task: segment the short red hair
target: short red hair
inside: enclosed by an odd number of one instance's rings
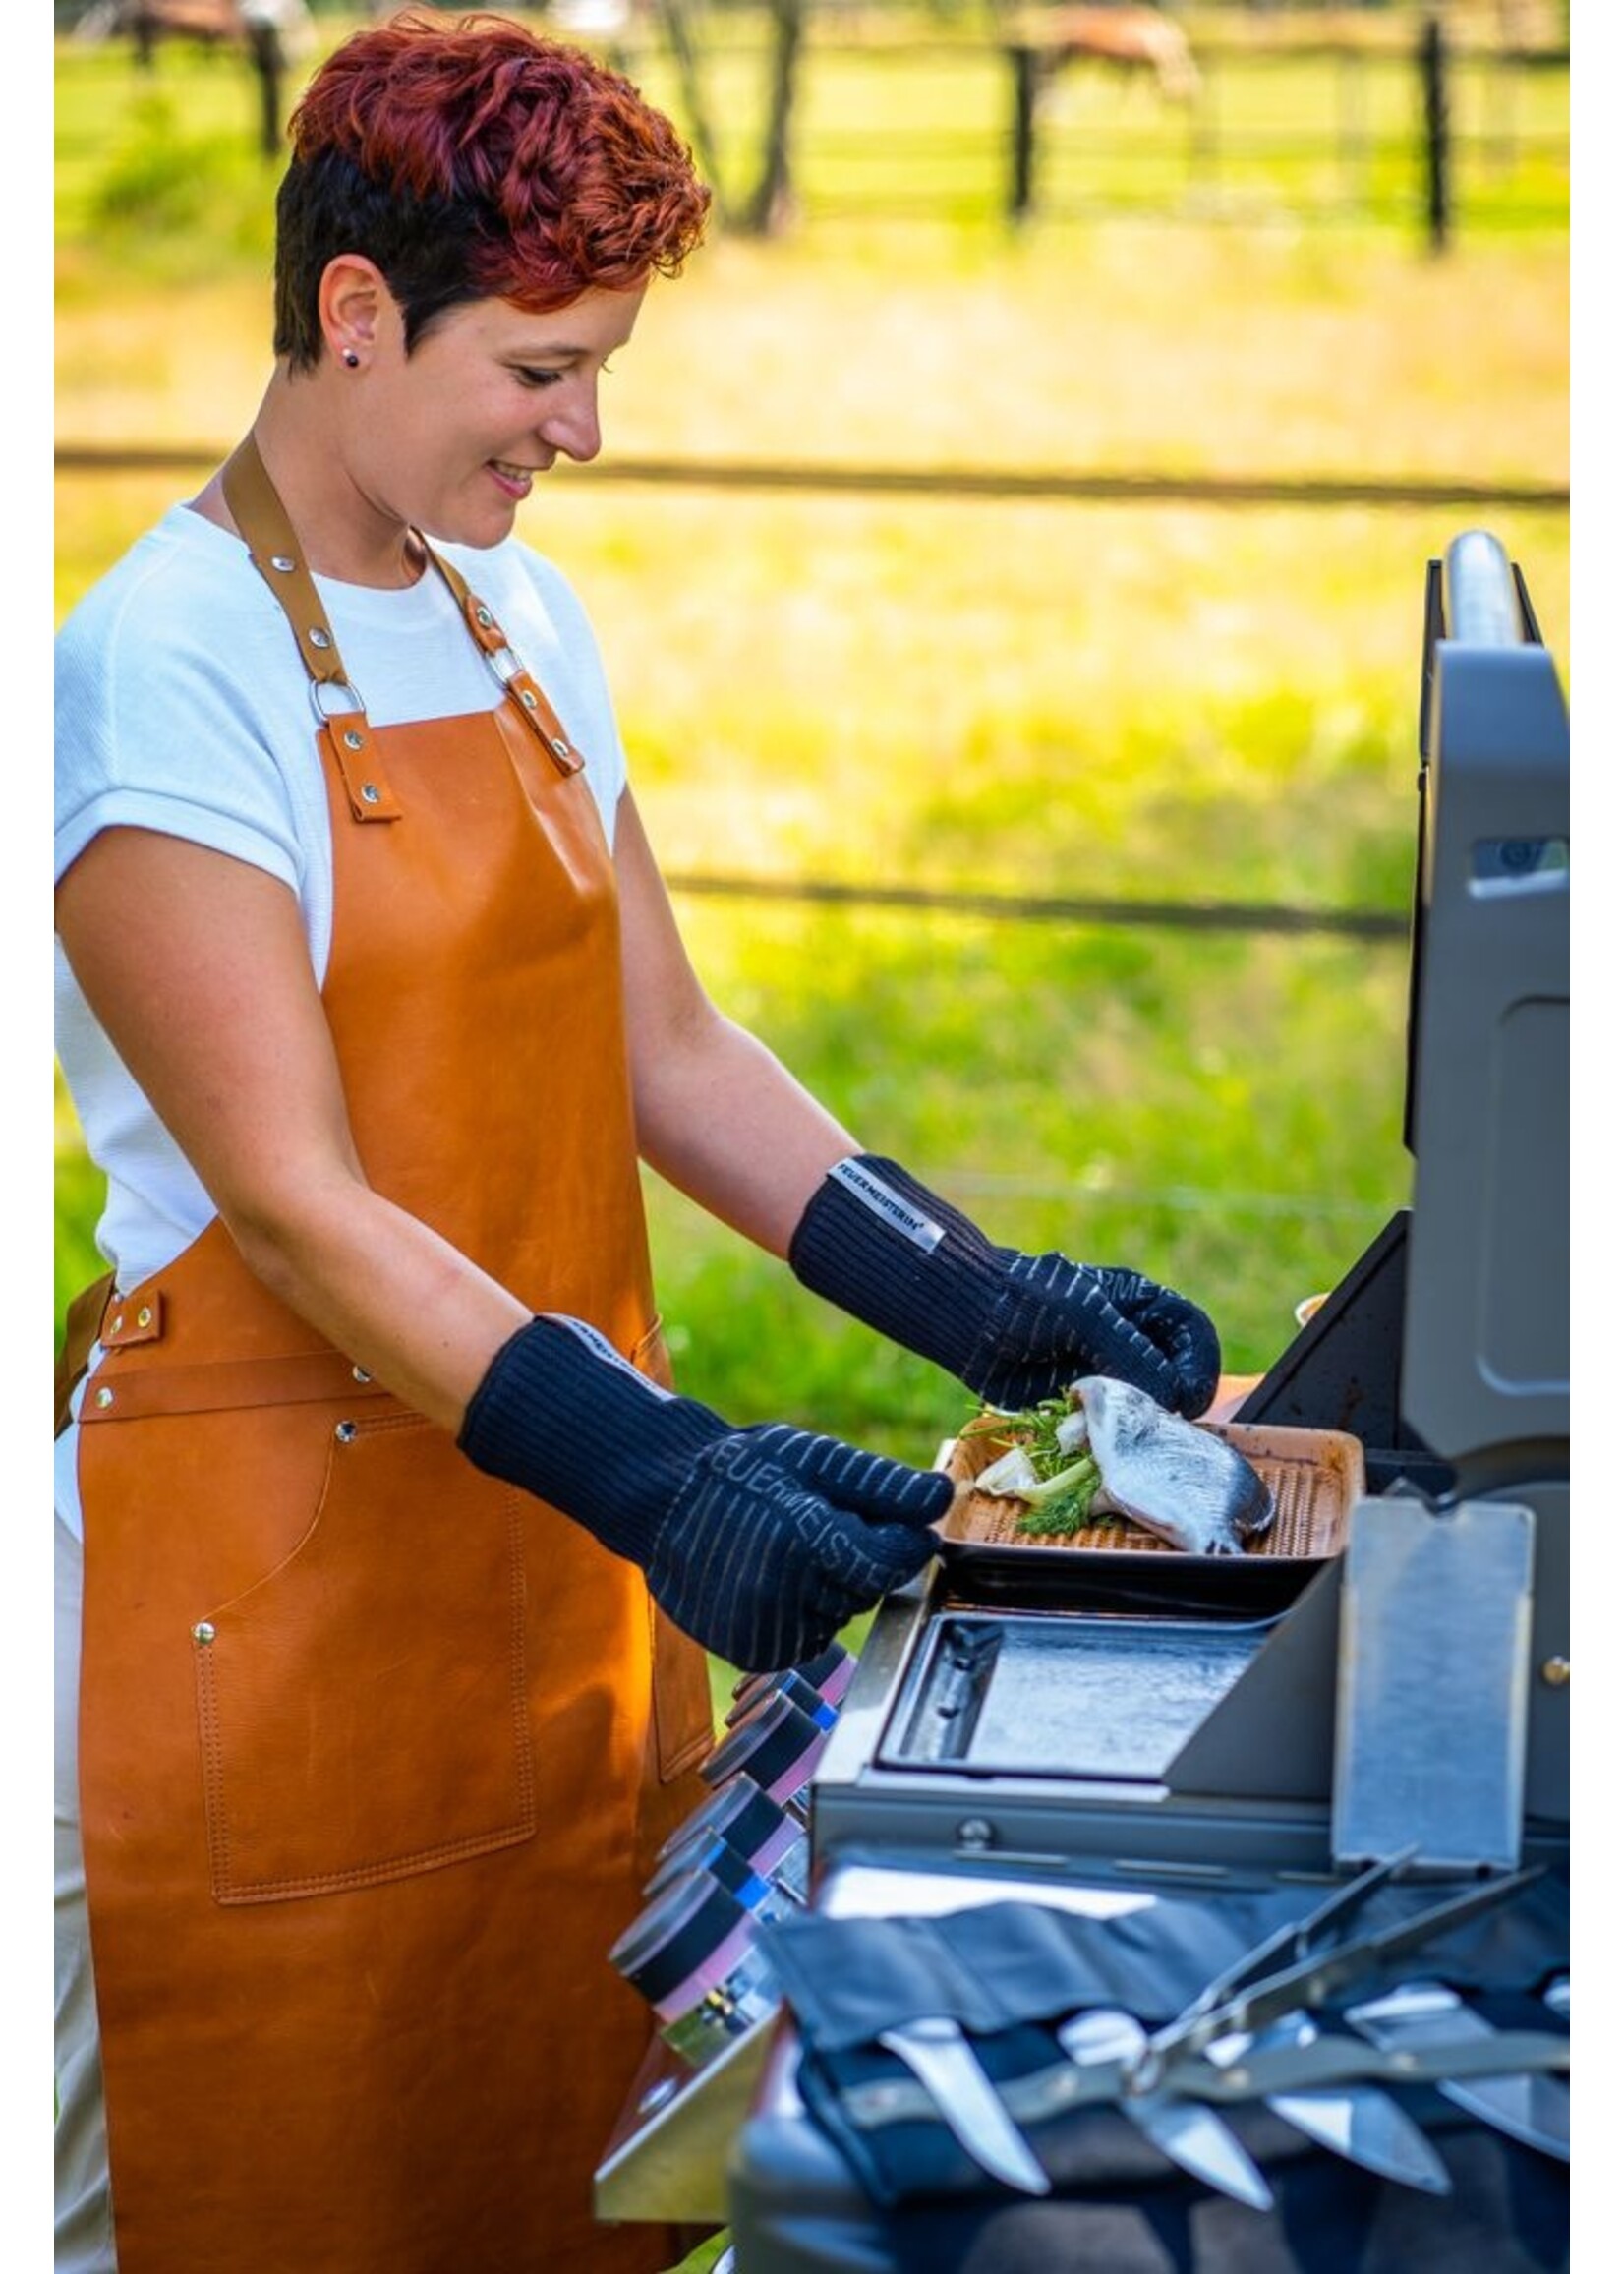
[[[326,261],[346,250],[376,258],[408,314],[408,335],[455,300],[493,295],[538,311],[563,307],[589,289],[627,290],[654,273],[675,274],[704,233],[711,198],[674,127],[624,77],[583,52],[493,14],[447,19],[406,13],[353,34],[316,71],[289,123],[294,156],[278,199],[277,348],[299,362],[316,360],[314,294]]]

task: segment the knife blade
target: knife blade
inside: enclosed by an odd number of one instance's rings
[[[1451,2078],[1435,2079],[1435,2088],[1463,2109],[1524,2144],[1563,2162],[1570,2160],[1571,2096],[1567,2085],[1551,2075],[1525,2073],[1475,2077],[1470,2083]],[[1425,1981],[1404,1984],[1381,1998],[1348,2009],[1344,2016],[1350,2027],[1382,2049],[1446,2048],[1467,2039],[1492,2038],[1494,2029],[1443,1984]]]
[[[982,2169],[1006,2185],[1033,2195],[1051,2192],[1050,2179],[1004,2104],[959,2026],[949,2017],[928,2016],[895,2025],[879,2033],[877,2041],[903,2062],[926,2090],[947,2128]]]
[[[1238,2029],[1256,2030],[1284,2013],[1305,2006],[1319,2007],[1337,1990],[1354,1985],[1376,1968],[1420,1949],[1445,1929],[1453,1929],[1509,1900],[1544,1874],[1542,1864],[1457,1893],[1393,1924],[1321,1950],[1300,1947],[1333,1908],[1331,1903],[1288,1934],[1276,1935],[1241,1964],[1219,1978],[1216,1997],[1207,1991],[1149,2040],[1144,2070],[1196,2051]],[[1345,1912],[1363,1889],[1389,1872],[1384,1863],[1339,1892],[1334,1908]],[[1292,1945],[1291,1963],[1257,1979],[1257,1966],[1282,1940]]]
[[[1141,2024],[1124,2010],[1088,2009],[1063,2023],[1057,2034],[1062,2049],[1081,2068],[1112,2061],[1124,2066],[1124,2089],[1115,2103],[1168,2159],[1214,2189],[1257,2210],[1272,2208],[1273,2197],[1266,2181],[1235,2134],[1216,2112],[1200,2103],[1162,2092],[1133,2090],[1131,2080],[1131,2067],[1146,2048],[1147,2036]]]
[[[1335,2089],[1318,2087],[1264,2094],[1264,2104],[1283,2121],[1331,2152],[1375,2175],[1439,2195],[1452,2191],[1449,2172],[1426,2136],[1392,2097],[1375,2086],[1352,2084]],[[1207,2059],[1227,2070],[1255,2052],[1312,2045],[1320,2032],[1305,2012],[1287,2014],[1254,2035],[1242,2032],[1206,2047]]]

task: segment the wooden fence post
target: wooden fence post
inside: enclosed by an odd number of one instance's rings
[[[282,147],[282,86],[285,62],[279,28],[256,13],[246,18],[246,29],[251,62],[258,82],[260,100],[260,149],[264,157],[277,157]]]
[[[1028,217],[1034,201],[1035,167],[1035,134],[1040,63],[1036,51],[1027,45],[1006,49],[1013,73],[1012,162],[1008,217],[1017,223]]]
[[[1447,77],[1447,50],[1442,21],[1430,15],[1423,24],[1420,45],[1425,126],[1426,203],[1428,244],[1435,254],[1448,249],[1452,225],[1450,128]]]

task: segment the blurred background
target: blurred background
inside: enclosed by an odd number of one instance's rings
[[[1196,1295],[1216,1317],[1232,1370],[1262,1370],[1292,1337],[1298,1301],[1337,1282],[1410,1194],[1401,1124],[1425,563],[1466,528],[1490,529],[1519,567],[1563,676],[1568,649],[1569,11],[1535,0],[1335,6],[856,5],[850,0],[559,0],[514,14],[612,58],[678,121],[717,191],[718,225],[682,279],[659,284],[606,389],[604,457],[538,484],[519,530],[571,575],[599,627],[643,810],[703,976],[875,1150],[894,1153],[1009,1244],[1133,1265]],[[176,496],[191,495],[252,420],[268,372],[271,211],[286,115],[312,66],[363,17],[296,0],[57,0],[56,529],[58,615]],[[738,1420],[789,1418],[919,1460],[965,1418],[954,1383],[832,1312],[667,1190],[650,1186],[657,1276],[682,1384]],[[92,1273],[100,1186],[57,1088],[57,1311]]]

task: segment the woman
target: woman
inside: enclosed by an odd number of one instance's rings
[[[561,575],[511,536],[517,508],[556,458],[596,455],[598,374],[630,337],[651,277],[674,275],[701,237],[708,199],[671,128],[614,73],[499,19],[401,19],[358,32],[317,73],[297,112],[277,214],[275,368],[250,436],[197,497],[172,509],[80,606],[58,642],[59,1055],[110,1192],[100,1236],[115,1281],[80,1307],[90,1351],[59,1451],[59,2268],[112,2267],[128,2274],[661,2266],[670,2237],[593,2225],[590,2179],[648,2041],[648,2016],[605,1962],[666,1834],[701,1797],[692,1771],[712,1739],[701,1644],[742,1667],[789,1666],[926,1562],[948,1481],[782,1425],[739,1428],[669,1389],[643,1236],[640,1157],[827,1298],[1008,1404],[1086,1370],[1118,1372],[1190,1413],[1212,1396],[1217,1341],[1199,1310],[1140,1277],[1000,1250],[895,1164],[874,1158],[701,992],[641,828],[590,629]]]

